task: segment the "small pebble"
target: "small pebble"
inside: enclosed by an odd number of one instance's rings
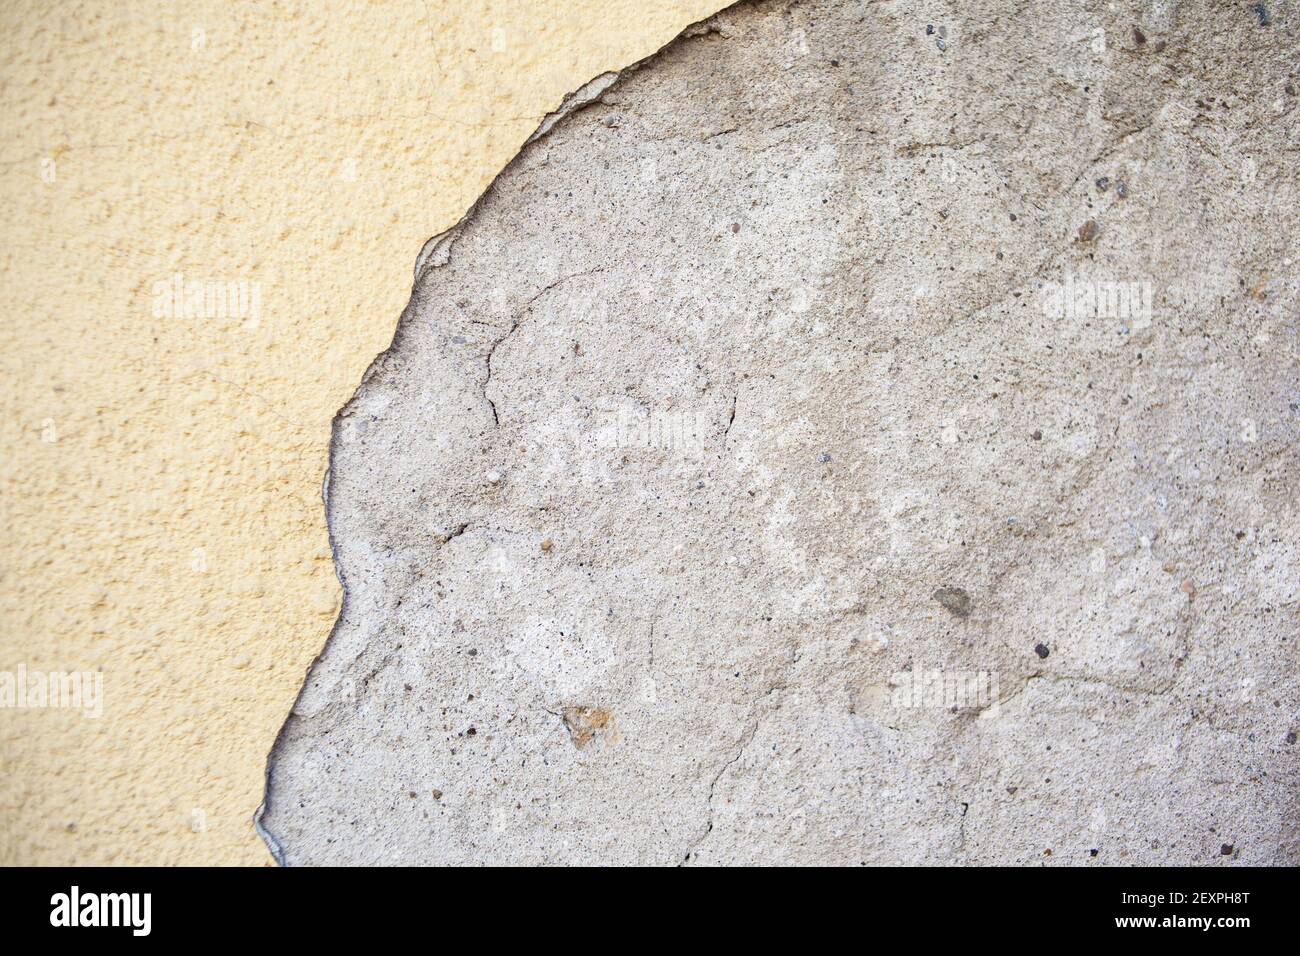
[[[1110,181],[1109,177],[1102,176],[1096,180],[1096,185],[1099,191],[1105,192],[1110,186]]]
[[[973,603],[969,594],[962,588],[945,586],[938,589],[932,594],[932,598],[957,617],[966,618],[970,615]]]
[[[1048,657],[1050,653],[1050,649],[1043,643],[1037,643],[1034,648],[1035,652],[1040,659],[1044,659]]]
[[[936,39],[936,44],[937,48],[941,51],[946,51],[946,43],[943,38]]]
[[[486,478],[490,484],[498,484],[502,479],[502,474],[498,471],[494,470],[487,473]]]
[[[1286,734],[1285,741],[1288,745],[1294,745],[1297,739],[1297,735],[1295,731],[1291,731]]]
[[[540,545],[541,552],[550,553],[554,544],[551,539],[547,538],[542,541]]]
[[[1031,438],[1036,441],[1040,441],[1043,436],[1041,430],[1035,429],[1031,434]]]
[[[935,32],[933,24],[927,25],[926,30],[926,35],[931,35]]]
[[[1128,188],[1125,182],[1119,181],[1116,185],[1116,192],[1119,198],[1126,198],[1128,194]]]
[[[1259,21],[1261,27],[1266,27],[1272,24],[1271,18],[1264,3],[1256,3],[1250,8],[1256,15]]]
[[[1135,41],[1139,46],[1144,45],[1147,41],[1146,36],[1141,29],[1135,26],[1133,29],[1133,36]]]
[[[443,793],[440,789],[434,789],[430,792],[435,800],[441,800]]]
[[[738,234],[740,227],[739,223],[731,223],[730,229],[733,234]]]
[[[1083,243],[1090,243],[1096,240],[1100,232],[1100,228],[1095,220],[1088,220],[1078,229],[1078,240]]]
[[[1185,579],[1181,584],[1180,588],[1184,593],[1188,595],[1189,600],[1195,596],[1195,586],[1191,579]]]
[[[1234,846],[1231,844],[1223,844],[1220,849],[1221,855],[1225,856],[1229,856],[1233,854],[1234,850]]]
[[[832,456],[828,453],[822,453],[819,458],[819,462],[826,463],[832,461]]]

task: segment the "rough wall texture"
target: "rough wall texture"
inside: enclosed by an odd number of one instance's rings
[[[327,507],[345,605],[273,754],[263,827],[284,862],[1300,863],[1296,767],[1299,378],[1297,374],[1297,14],[1290,5],[1203,2],[919,4],[825,0],[738,4],[642,65],[592,82],[518,155],[462,223],[425,249],[397,336],[335,422]]]
[[[22,669],[102,672],[103,713],[95,720],[68,709],[0,707],[0,863],[262,863],[270,860],[251,823],[263,790],[267,752],[337,612],[339,598],[320,499],[330,420],[387,341],[408,295],[411,261],[425,239],[453,224],[561,96],[593,75],[643,57],[719,5],[718,0],[365,0],[192,0],[165,4],[132,0],[10,2],[0,7],[1,191],[5,213],[0,289],[0,681]],[[164,295],[178,273],[205,292],[234,281],[258,308],[192,309]]]

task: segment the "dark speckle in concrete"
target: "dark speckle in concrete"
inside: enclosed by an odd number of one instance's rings
[[[963,619],[969,617],[973,606],[973,602],[968,592],[961,588],[957,587],[944,586],[939,588],[931,596],[946,609],[956,616]]]

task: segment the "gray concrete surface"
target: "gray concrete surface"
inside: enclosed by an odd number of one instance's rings
[[[581,863],[1294,864],[1300,861],[1297,753],[1300,386],[1298,10],[1290,3],[874,2],[739,3],[644,62],[590,84],[544,125],[458,227],[427,245],[397,335],[336,421],[326,503],[345,607],[271,755],[262,830],[282,863]]]

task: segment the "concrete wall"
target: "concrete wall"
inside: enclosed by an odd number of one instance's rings
[[[256,864],[270,861],[250,822],[262,792],[265,756],[336,614],[338,594],[319,497],[331,419],[392,334],[421,244],[456,221],[551,107],[589,77],[642,57],[721,5],[715,0],[540,0],[462,3],[421,0],[149,4],[147,2],[12,2],[3,8],[1,188],[6,213],[0,333],[0,673],[31,680],[53,671],[84,672],[87,693],[102,680],[102,707],[0,707],[0,864]]]

